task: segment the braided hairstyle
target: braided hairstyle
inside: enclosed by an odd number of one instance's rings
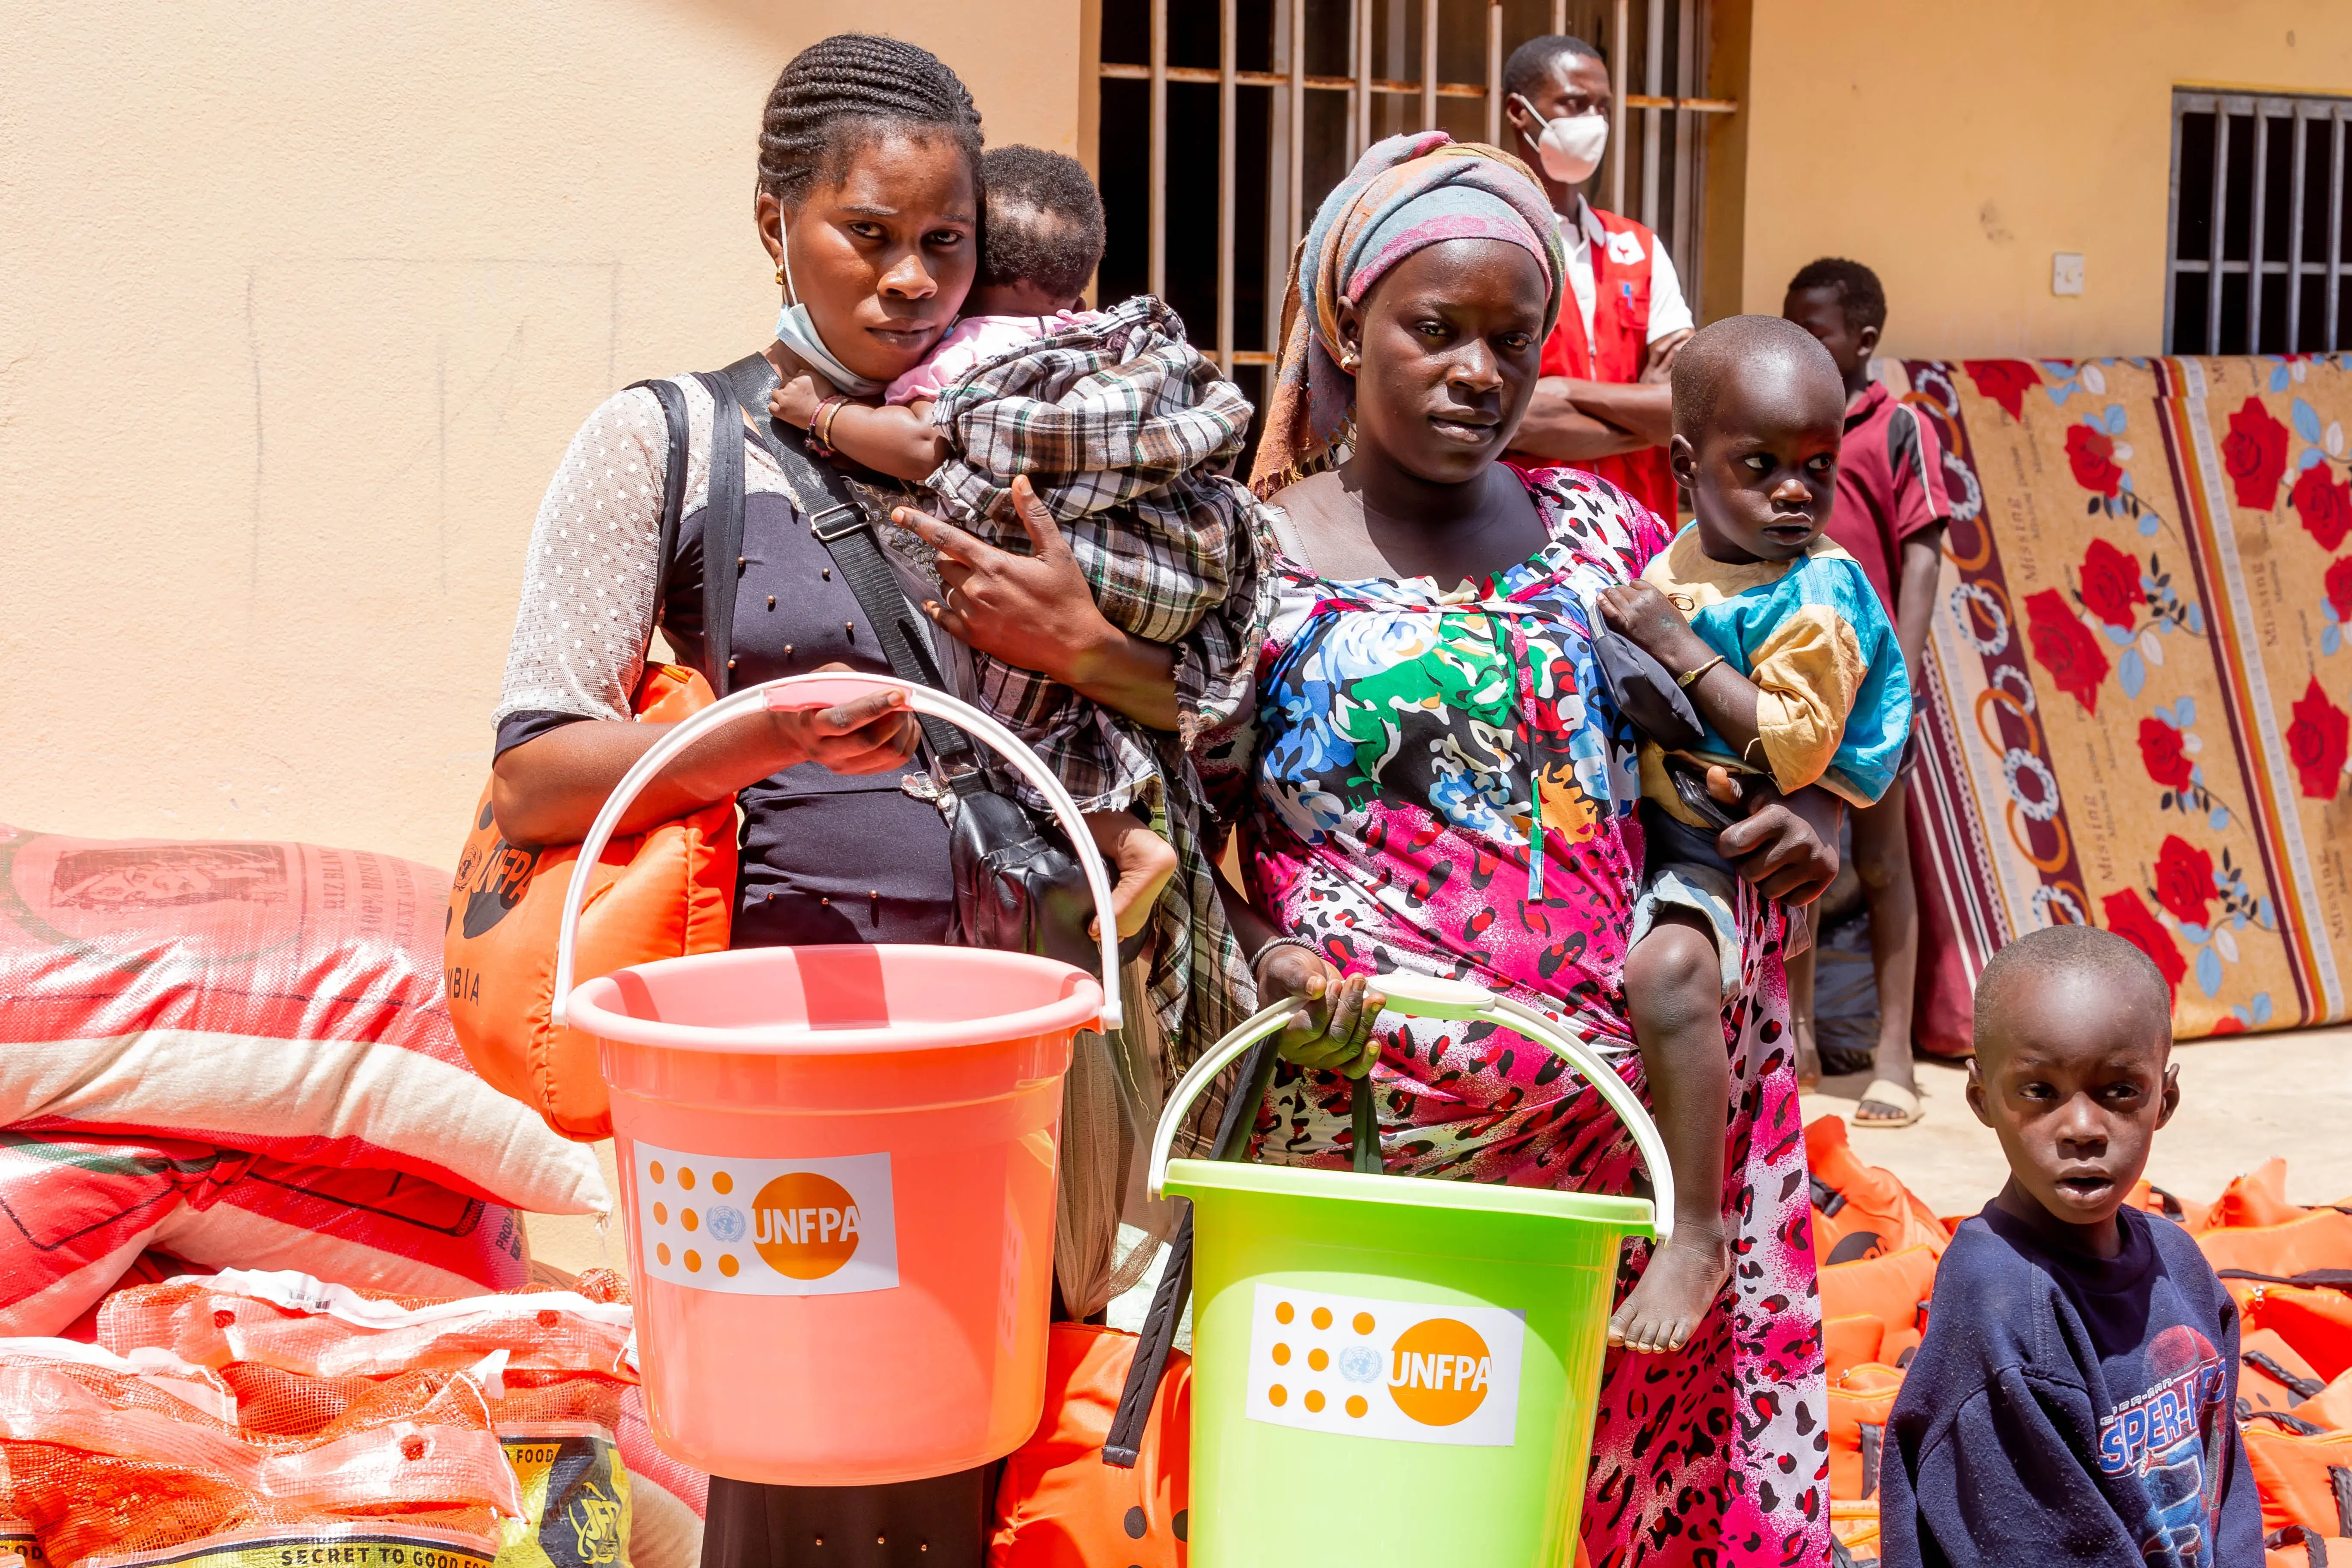
[[[971,95],[958,77],[940,58],[916,45],[880,36],[843,32],[802,50],[783,69],[767,98],[760,140],[759,188],[788,207],[795,205],[819,178],[837,176],[851,152],[887,128],[948,136],[956,143],[971,169],[975,191],[980,187],[981,121]]]

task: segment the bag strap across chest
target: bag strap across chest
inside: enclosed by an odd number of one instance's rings
[[[811,531],[827,551],[862,610],[895,676],[909,683],[944,690],[945,682],[931,651],[928,628],[917,619],[866,510],[837,469],[808,454],[800,432],[772,418],[767,401],[779,378],[765,354],[751,354],[706,376],[722,410],[731,404],[749,417],[749,433],[775,462],[809,512]],[[951,781],[977,774],[969,764],[976,756],[969,738],[951,727],[924,716],[919,720],[932,753],[945,763]]]

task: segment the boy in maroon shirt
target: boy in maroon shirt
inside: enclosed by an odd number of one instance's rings
[[[1890,612],[1917,703],[1926,702],[1924,652],[1949,509],[1938,440],[1924,419],[1869,378],[1869,365],[1886,318],[1884,290],[1874,272],[1853,260],[1822,258],[1800,269],[1787,289],[1782,315],[1810,331],[1829,351],[1843,374],[1848,398],[1834,507],[1824,532],[1860,563]],[[1920,1119],[1912,1064],[1911,1030],[1917,952],[1917,906],[1907,839],[1905,776],[1899,775],[1880,803],[1853,816],[1853,858],[1871,918],[1872,953],[1880,1003],[1880,1037],[1873,1057],[1874,1076],[1852,1119],[1855,1126],[1903,1127]],[[1791,999],[1796,1015],[1801,1068],[1815,1071],[1812,1005],[1813,952],[1790,963]]]

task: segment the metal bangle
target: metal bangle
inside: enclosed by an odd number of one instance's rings
[[[831,426],[841,407],[852,401],[845,395],[835,395],[822,401],[813,416],[810,426],[810,436],[816,444],[830,452],[834,449],[830,438]]]
[[[1727,663],[1726,656],[1718,654],[1676,679],[1678,687],[1687,690],[1717,666]]]

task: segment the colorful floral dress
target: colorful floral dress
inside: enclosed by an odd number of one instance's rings
[[[1670,537],[1666,526],[1605,480],[1562,468],[1525,476],[1550,527],[1550,541],[1530,559],[1447,594],[1428,579],[1328,581],[1279,557],[1280,605],[1261,658],[1255,718],[1213,741],[1203,776],[1234,791],[1252,895],[1288,932],[1307,937],[1341,970],[1470,978],[1539,1008],[1584,1034],[1647,1100],[1621,982],[1641,862],[1633,736],[1607,701],[1587,632],[1600,591],[1635,577]],[[1724,1207],[1736,1267],[1721,1300],[1681,1353],[1612,1353],[1605,1367],[1582,1536],[1591,1568],[1661,1563],[1819,1563],[1828,1553],[1824,1381],[1805,1167],[1775,910],[1740,886],[1745,992],[1725,1018],[1731,1072]],[[1383,1018],[1376,1074],[1387,1167],[1392,1173],[1622,1192],[1646,1189],[1632,1141],[1595,1091],[1549,1053],[1493,1025]],[[1344,1165],[1349,1141],[1349,1092],[1343,1079],[1285,1067],[1258,1123],[1264,1159]],[[1633,1243],[1619,1287],[1629,1289],[1648,1253]]]

